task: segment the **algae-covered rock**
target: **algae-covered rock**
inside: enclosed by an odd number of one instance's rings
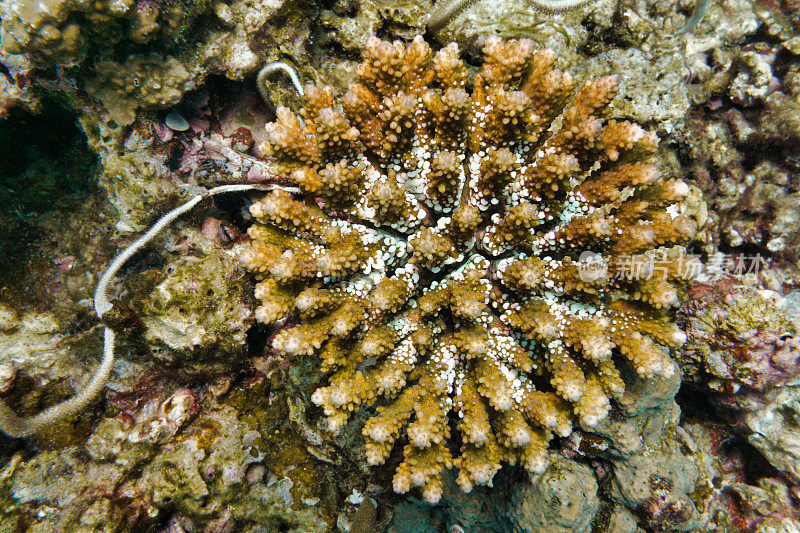
[[[552,48],[565,65],[565,70],[572,70],[578,62],[579,48],[586,43],[589,33],[581,23],[589,11],[599,10],[608,18],[613,12],[613,2],[607,0],[579,9],[556,14],[545,13],[534,9],[524,0],[511,0],[503,2],[476,2],[444,26],[438,33],[438,41],[446,43],[454,40],[463,46],[479,52],[487,35],[496,34],[506,39],[523,37],[532,39],[537,48]]]
[[[136,2],[132,0],[104,0],[89,2],[82,0],[8,0],[0,4],[0,10],[3,30],[0,48],[11,53],[25,53],[41,64],[71,64],[79,62],[88,54],[99,48],[107,47],[127,39],[136,43],[145,43],[158,38],[166,39],[175,38],[191,27],[197,17],[208,9],[210,3],[206,0],[193,1],[181,0],[170,2]]]
[[[797,429],[800,418],[800,379],[795,379],[786,384],[769,403],[762,408],[751,412],[743,412],[741,416],[741,422],[750,433],[747,440],[761,452],[768,461],[776,468],[785,473],[795,482],[800,484],[800,434]]]
[[[708,421],[694,420],[684,422],[683,426],[701,449],[712,457],[716,474],[713,481],[714,489],[708,508],[713,519],[703,531],[759,531],[762,526],[767,530],[775,524],[797,516],[797,502],[792,495],[792,482],[784,477],[775,475],[775,471],[767,465],[763,457],[750,447],[727,425]]]
[[[168,443],[143,471],[141,477],[136,483],[140,490],[150,491],[155,505],[174,507],[184,516],[197,523],[213,519],[221,519],[230,527],[235,525],[241,528],[256,524],[270,528],[301,532],[325,532],[325,524],[311,511],[293,511],[296,504],[287,488],[287,481],[272,480],[246,475],[250,466],[258,464],[263,456],[258,447],[258,439],[262,436],[247,424],[238,421],[234,410],[228,406],[218,410],[201,415],[180,438]]]
[[[797,188],[793,163],[798,140],[797,69],[784,67],[786,62],[795,64],[790,51],[796,38],[787,16],[788,4],[781,2],[726,0],[711,3],[708,14],[686,42],[686,66],[689,72],[689,93],[696,108],[688,115],[682,138],[678,137],[684,156],[684,164],[709,201],[714,229],[722,243],[731,247],[749,247],[762,254],[794,260],[800,237],[797,227]]]
[[[233,79],[241,79],[281,53],[299,57],[305,52],[299,46],[308,36],[308,7],[293,3],[291,9],[284,9],[284,0],[242,0],[223,2],[177,0],[168,2],[117,0],[86,1],[82,0],[48,0],[42,3],[23,0],[2,0],[0,7],[3,33],[0,42],[0,56],[21,55],[41,70],[53,67],[88,67],[78,75],[78,69],[65,75],[70,81],[58,89],[68,94],[77,107],[86,105],[82,89],[102,102],[118,125],[131,125],[139,109],[162,109],[178,102],[186,92],[198,86],[210,74],[222,74]],[[38,82],[36,75],[30,75],[34,84]],[[18,91],[20,101],[26,96]]]
[[[576,68],[575,73],[582,78],[593,78],[606,75],[611,72],[618,73],[620,81],[620,93],[616,99],[612,114],[616,118],[632,119],[643,124],[652,124],[663,135],[671,133],[680,125],[691,104],[687,95],[685,83],[684,59],[677,48],[654,54],[635,48],[624,49],[614,48],[589,59],[580,67]]]
[[[620,80],[620,93],[610,111],[611,117],[632,119],[655,128],[660,133],[669,133],[678,127],[690,105],[684,80],[686,72],[680,41],[668,35],[674,30],[664,21],[664,12],[674,14],[675,6],[671,1],[668,7],[654,5],[638,9],[629,3],[603,0],[561,13],[549,13],[535,9],[526,0],[511,0],[506,2],[477,2],[447,24],[437,35],[440,42],[456,41],[463,47],[478,51],[487,35],[496,34],[506,38],[531,38],[537,48],[552,48],[559,56],[559,67],[570,72],[580,81],[593,77],[617,74]]]
[[[247,331],[252,324],[252,311],[246,304],[248,286],[235,258],[223,249],[194,230],[184,232],[176,245],[188,253],[170,259],[160,273],[149,279],[157,281],[146,294],[136,293],[130,304],[144,327],[145,338],[151,343],[165,346],[175,352],[196,352],[196,356],[208,356],[213,349],[216,358],[221,357],[229,358],[245,345]]]
[[[391,525],[389,525],[388,533],[437,533],[439,530],[435,527],[434,522],[430,515],[429,510],[413,504],[412,502],[403,502],[395,507]]]
[[[505,514],[511,525],[510,531],[516,533],[539,532],[566,533],[570,532],[585,533],[592,531],[592,524],[600,506],[600,501],[597,494],[598,485],[591,469],[587,466],[562,457],[554,456],[552,461],[544,473],[531,476],[530,484],[516,484],[511,494]]]
[[[0,49],[0,65],[7,71],[7,76],[0,76],[0,118],[7,116],[9,110],[19,105],[33,112],[38,112],[42,106],[39,97],[32,89],[28,81],[33,67],[32,62],[22,54],[11,54]]]
[[[364,0],[357,2],[338,1],[328,10],[321,11],[319,18],[321,25],[327,32],[326,38],[334,41],[348,52],[360,52],[367,38],[380,30],[390,32],[394,37],[409,39],[418,34],[424,33],[426,16],[431,11],[431,2],[427,0],[403,0],[389,3],[372,0]]]
[[[134,122],[137,109],[142,108],[162,109],[178,103],[187,91],[194,88],[199,80],[198,69],[188,70],[177,58],[170,56],[163,56],[157,53],[133,54],[127,57],[123,64],[107,61],[97,64],[97,73],[87,84],[86,89],[102,102],[110,114],[111,118],[121,125],[127,125]]]
[[[723,278],[710,284],[697,283],[690,289],[690,298],[679,311],[679,320],[688,335],[687,343],[679,350],[678,361],[686,375],[687,381],[702,389],[708,387],[718,393],[713,395],[718,404],[739,410],[754,411],[770,403],[770,398],[781,386],[799,375],[800,345],[796,339],[797,325],[792,319],[792,305],[778,295],[737,284],[732,278]]]
[[[56,379],[63,376],[67,373],[66,369],[54,372],[67,357],[68,347],[62,343],[66,336],[61,332],[61,328],[53,315],[49,313],[37,313],[32,311],[24,312],[20,318],[13,307],[0,303],[5,320],[3,330],[0,334],[0,363],[7,364],[13,367],[23,369],[29,374],[46,379]]]
[[[79,447],[70,447],[55,451],[42,451],[29,460],[18,462],[9,474],[7,489],[11,506],[7,511],[15,511],[17,516],[27,516],[28,531],[37,532],[58,531],[112,531],[120,529],[125,519],[125,512],[118,507],[110,505],[110,499],[114,497],[114,487],[122,480],[123,471],[114,464],[87,462]]]
[[[197,33],[183,40],[184,45],[173,47],[168,53],[130,54],[122,61],[105,60],[97,64],[97,75],[86,83],[87,91],[104,103],[116,122],[122,125],[134,123],[137,109],[163,109],[179,102],[186,92],[196,87],[211,74],[222,74],[231,79],[240,79],[253,72],[278,53],[277,49],[283,45],[300,60],[303,52],[295,47],[305,39],[307,29],[287,24],[267,29],[270,20],[282,17],[300,24],[308,24],[303,19],[304,10],[295,5],[289,10],[282,0],[239,0],[231,3],[215,3],[213,12],[206,15],[214,19],[199,25]],[[270,34],[270,39],[258,38],[263,33]]]
[[[194,397],[183,388],[166,397],[154,398],[126,413],[122,420],[111,418],[102,419],[86,443],[38,453],[27,460],[17,454],[0,474],[0,500],[4,503],[3,524],[24,521],[31,531],[129,532],[147,530],[167,521],[184,524],[185,530],[228,531],[286,531],[309,533],[326,531],[325,523],[317,512],[294,500],[288,478],[277,479],[261,464],[264,455],[258,448],[260,433],[238,418],[240,413],[231,407],[213,407],[194,418],[196,410],[181,408],[182,399]],[[154,438],[146,442],[141,439],[145,426],[156,426],[173,430],[149,432]]]
[[[638,526],[638,519],[635,514],[625,507],[620,505],[614,505],[611,509],[606,511],[608,515],[607,521],[605,527],[601,526],[598,532],[617,533],[644,533],[644,530]]]
[[[565,444],[563,451],[577,457],[600,458],[610,463],[606,488],[611,499],[623,508],[634,512],[648,527],[683,530],[692,530],[708,522],[707,501],[713,491],[711,481],[714,472],[707,457],[681,427],[677,426],[680,410],[673,399],[680,385],[680,373],[676,370],[675,375],[666,380],[640,380],[630,375],[626,376],[626,392],[618,401],[617,412],[592,428],[573,434]],[[619,521],[626,522],[623,516],[618,516]]]
[[[151,154],[141,149],[127,149],[121,152],[106,151],[102,156],[102,172],[100,183],[108,193],[110,203],[116,208],[118,220],[114,228],[121,233],[130,233],[144,230],[152,221],[153,217],[161,211],[164,203],[174,199],[178,194],[178,189],[171,179],[171,173],[165,164],[165,157]],[[133,133],[131,137],[139,137]]]
[[[572,439],[570,447],[575,449],[578,453],[597,454],[604,456],[626,456],[640,453],[648,435],[661,432],[667,425],[677,423],[680,414],[680,410],[674,400],[681,383],[680,373],[676,371],[669,379],[645,380],[638,377],[632,372],[627,372],[624,376],[626,385],[625,392],[618,400],[618,416],[610,416],[593,427],[584,428],[585,432],[576,434]]]
[[[613,476],[611,491],[612,498],[630,509],[636,510],[649,527],[689,531],[704,525],[708,520],[707,505],[713,491],[711,480],[713,473],[707,459],[685,430],[673,425],[658,433],[650,433],[644,443],[644,448],[637,453],[623,458],[612,458]]]

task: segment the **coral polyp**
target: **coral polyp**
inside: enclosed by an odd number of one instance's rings
[[[287,356],[318,355],[330,381],[313,394],[312,401],[323,408],[330,430],[339,430],[360,406],[380,405],[363,427],[369,464],[384,464],[398,440],[404,441],[403,460],[394,475],[394,490],[403,493],[420,486],[425,499],[436,503],[442,494],[441,471],[454,466],[460,470],[456,481],[464,491],[490,482],[504,460],[536,473],[545,469],[550,438],[571,434],[574,425],[593,426],[607,416],[613,399],[624,393],[623,369],[627,366],[643,378],[660,379],[674,373],[668,351],[686,338],[668,318],[688,271],[683,246],[695,235],[695,224],[686,213],[687,186],[677,179],[662,179],[653,160],[658,138],[635,123],[606,118],[619,81],[613,76],[588,81],[576,92],[573,78],[555,67],[557,58],[551,50],[534,50],[530,40],[486,39],[482,69],[472,77],[453,43],[434,54],[420,36],[408,44],[369,39],[356,81],[338,101],[330,87],[305,87],[305,106],[298,114],[279,107],[276,122],[267,125],[266,152],[303,193],[275,190],[251,205],[250,240],[239,249],[243,264],[257,276],[258,321],[278,325],[271,347]]]

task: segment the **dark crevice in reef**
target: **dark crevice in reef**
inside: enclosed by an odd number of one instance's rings
[[[681,410],[681,423],[690,422],[710,423],[711,425],[720,424],[719,435],[714,454],[724,461],[741,463],[741,471],[744,476],[744,484],[757,485],[759,479],[770,477],[782,478],[783,474],[773,467],[761,453],[753,446],[749,442],[746,437],[729,424],[735,424],[736,413],[715,404],[710,392],[706,390],[698,390],[687,384],[683,384],[680,389],[675,399]]]
[[[599,23],[594,16],[588,16],[581,23],[590,36],[583,45],[579,46],[579,51],[589,57],[596,56],[606,51],[616,48],[627,48],[640,46],[646,38],[646,35],[638,35],[624,22],[623,11],[623,2],[617,2],[612,18],[612,24],[609,26]]]
[[[0,123],[0,285],[5,293],[10,285],[26,285],[32,272],[52,267],[53,257],[45,257],[38,245],[50,234],[48,227],[65,214],[74,210],[92,194],[94,187],[94,175],[97,164],[96,155],[90,150],[85,136],[77,123],[77,115],[55,100],[44,98],[40,114],[35,115],[20,108],[12,109]]]
[[[700,391],[684,383],[681,386],[675,400],[681,410],[681,418],[709,420],[714,420],[718,419],[718,413],[716,408],[710,400],[706,391]]]
[[[4,212],[14,210],[24,213],[31,211],[41,212],[49,210],[58,205],[54,200],[63,196],[86,195],[90,190],[91,174],[96,160],[89,148],[85,137],[77,123],[77,115],[52,100],[44,100],[41,113],[35,115],[18,107],[11,110],[6,118],[0,121],[0,208]]]

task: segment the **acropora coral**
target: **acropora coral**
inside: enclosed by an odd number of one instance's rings
[[[298,114],[279,106],[276,121],[267,125],[265,152],[302,193],[274,190],[250,206],[255,221],[239,251],[243,264],[256,275],[257,320],[275,326],[272,347],[285,356],[319,355],[330,382],[314,391],[312,401],[323,408],[330,431],[339,430],[360,406],[380,405],[363,427],[368,463],[384,464],[398,439],[406,443],[392,484],[402,494],[417,485],[428,502],[437,502],[442,494],[441,471],[458,466],[457,484],[468,493],[474,485],[490,484],[502,461],[521,464],[528,472],[543,472],[551,437],[569,435],[576,423],[589,428],[608,415],[612,399],[624,393],[623,368],[628,365],[641,377],[655,379],[671,376],[675,368],[667,353],[686,339],[668,316],[690,271],[683,246],[697,231],[684,202],[690,188],[678,179],[662,179],[653,161],[658,138],[635,123],[605,119],[619,83],[615,75],[588,81],[575,93],[575,79],[555,67],[557,58],[551,50],[534,50],[530,39],[504,41],[494,35],[486,40],[482,69],[472,78],[454,42],[434,54],[420,36],[408,44],[369,38],[357,80],[339,100],[330,87],[306,86],[304,107]],[[648,275],[631,275],[631,266]]]

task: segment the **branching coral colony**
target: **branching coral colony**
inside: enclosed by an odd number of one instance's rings
[[[267,129],[266,151],[305,194],[275,190],[250,207],[256,221],[239,253],[245,266],[257,275],[258,321],[282,325],[272,347],[288,356],[319,354],[323,370],[333,372],[328,385],[317,389],[311,400],[324,409],[330,429],[336,432],[359,406],[385,399],[363,428],[369,464],[383,464],[404,429],[409,440],[394,478],[394,490],[403,494],[418,485],[429,503],[441,498],[443,468],[459,467],[458,484],[467,492],[476,484],[489,484],[503,461],[522,464],[530,473],[543,471],[550,437],[569,434],[575,422],[591,427],[608,414],[611,399],[624,393],[620,370],[627,363],[645,379],[672,375],[673,365],[665,348],[679,346],[686,338],[666,317],[666,309],[678,303],[682,246],[695,234],[694,223],[682,214],[688,187],[679,180],[661,180],[651,160],[658,138],[635,124],[602,119],[618,85],[615,76],[589,81],[573,96],[574,79],[553,67],[557,57],[549,50],[534,51],[530,40],[487,39],[483,67],[471,83],[455,43],[434,54],[419,36],[410,45],[370,38],[355,82],[337,104],[330,87],[306,86],[306,106],[298,116],[283,106]],[[666,276],[616,280],[625,260],[658,250],[665,254]],[[453,412],[461,448],[454,458],[448,415]]]

